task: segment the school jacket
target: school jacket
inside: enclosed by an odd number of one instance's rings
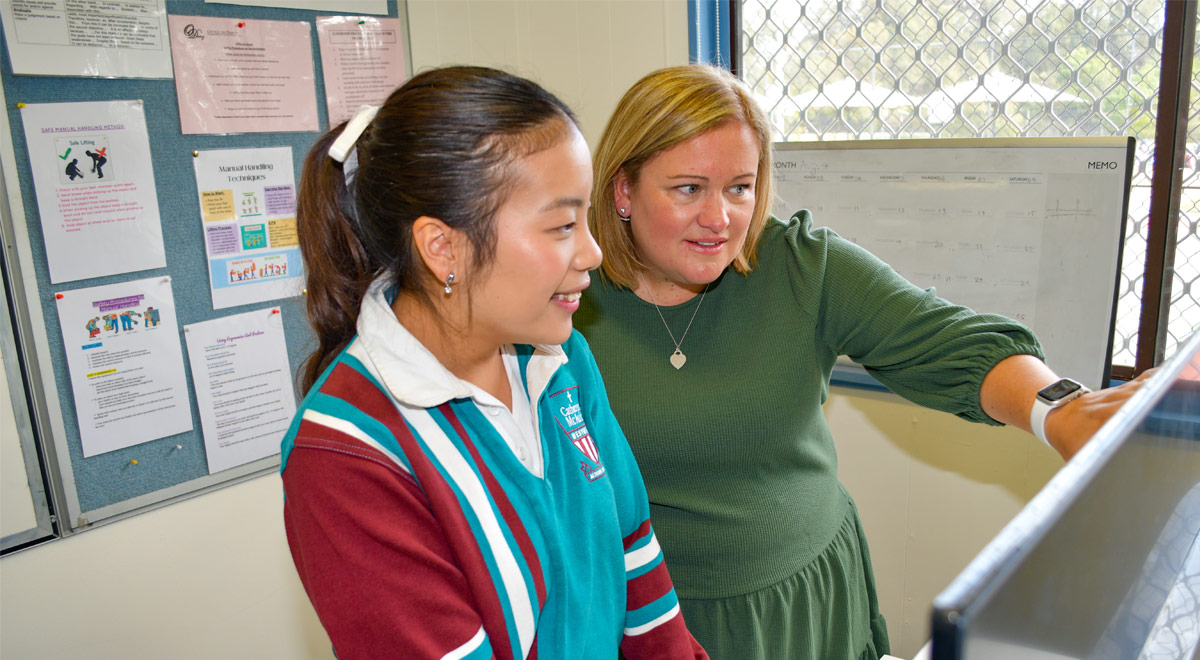
[[[358,320],[358,335],[309,391],[282,443],[285,528],[298,574],[340,660],[361,658],[550,659],[617,658],[618,644],[627,659],[708,658],[684,625],[675,593],[652,528],[644,486],[629,447],[611,411],[597,368],[583,337],[575,332],[563,346],[515,346],[542,445],[544,479],[533,475],[518,460],[462,381],[453,376],[395,319],[381,277],[369,290]]]

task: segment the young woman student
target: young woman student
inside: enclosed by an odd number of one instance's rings
[[[308,314],[319,344],[301,370],[304,400],[282,446],[285,526],[296,569],[340,659],[604,658],[659,659],[708,657],[686,629],[648,517],[645,489],[586,344],[570,321],[601,255],[585,224],[592,182],[589,152],[569,108],[531,81],[491,69],[456,66],[420,73],[397,90],[377,110],[367,108],[320,139],[307,157],[300,186],[298,222],[307,275]]]

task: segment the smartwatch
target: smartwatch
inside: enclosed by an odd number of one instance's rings
[[[1045,432],[1045,420],[1050,411],[1063,405],[1091,391],[1081,383],[1069,378],[1062,378],[1038,391],[1031,411],[1030,422],[1031,429],[1034,435],[1045,444],[1049,445]]]

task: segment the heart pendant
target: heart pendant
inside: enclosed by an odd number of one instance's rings
[[[683,367],[687,360],[686,356],[678,349],[669,357],[671,365],[677,370]]]

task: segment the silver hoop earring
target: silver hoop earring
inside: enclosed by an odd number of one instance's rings
[[[455,275],[452,271],[447,277],[444,282],[444,293],[449,296],[452,292],[451,285],[454,283]]]

